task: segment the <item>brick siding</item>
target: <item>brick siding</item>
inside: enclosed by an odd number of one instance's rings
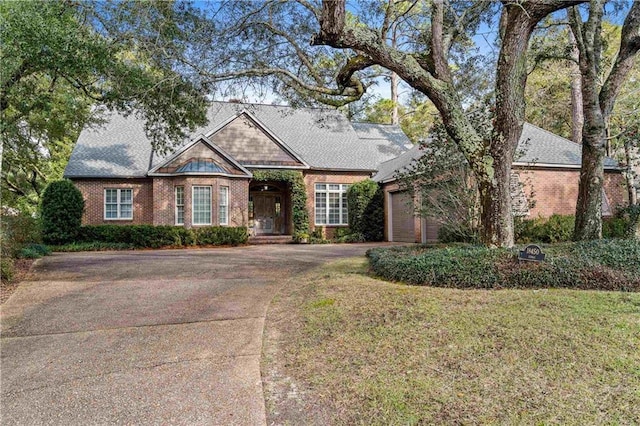
[[[568,215],[575,214],[580,174],[580,170],[534,169],[513,169],[518,174],[523,185],[524,193],[528,200],[534,199],[535,205],[530,210],[529,218],[548,217],[554,214]],[[613,213],[620,206],[624,205],[626,201],[623,176],[618,172],[605,172],[604,185],[604,190]]]
[[[328,171],[304,171],[304,178],[307,194],[307,209],[309,213],[310,231],[315,230],[315,183],[346,184],[352,184],[370,178],[371,174],[367,172],[350,172]],[[317,225],[323,228],[323,233],[325,238],[333,238],[336,228],[344,227],[346,226],[328,225]]]
[[[115,224],[149,224],[153,222],[153,184],[151,179],[100,179],[86,180],[75,179],[74,183],[82,194],[85,202],[85,209],[83,214],[82,223],[86,225]],[[131,220],[104,220],[104,189],[133,189],[133,216]]]

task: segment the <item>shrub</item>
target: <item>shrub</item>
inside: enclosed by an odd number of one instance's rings
[[[471,288],[551,288],[556,287],[609,290],[640,291],[640,242],[633,240],[600,240],[575,243],[567,243],[552,245],[543,248],[547,255],[545,262],[517,262],[515,251],[503,249],[491,249],[471,245],[440,248],[430,248],[400,247],[371,249],[367,253],[373,273],[390,280],[405,282],[409,284],[442,287]]]
[[[2,280],[9,281],[13,278],[14,272],[14,259],[4,256],[0,260],[0,276]]]
[[[81,224],[82,215],[84,208],[84,201],[82,195],[72,182],[68,180],[52,181],[45,189],[42,196],[41,212],[43,240],[48,243],[58,244],[72,241],[77,237]]]
[[[90,242],[75,242],[73,243],[56,246],[51,246],[52,251],[57,252],[72,252],[91,251],[114,250],[129,250],[134,248],[131,244],[123,243]]]
[[[602,232],[603,238],[607,239],[616,238],[625,238],[627,235],[629,225],[628,220],[618,217],[613,218],[609,218],[603,221],[603,225]]]
[[[246,227],[206,227],[190,229],[172,226],[134,225],[96,225],[94,226],[84,226],[80,228],[77,242],[122,243],[134,248],[157,248],[167,246],[174,246],[178,247],[196,245],[235,245],[247,243],[248,233]]]
[[[477,231],[464,226],[460,226],[451,224],[443,224],[438,231],[438,241],[442,243],[452,243],[456,242],[469,243],[475,243],[479,242],[480,238]]]
[[[350,186],[347,192],[349,224],[349,232],[358,235],[368,241],[382,241],[384,229],[384,194],[380,186],[372,180],[368,179],[354,184]],[[335,238],[345,238],[347,234],[345,234]]]
[[[2,246],[2,256],[16,257],[23,247],[31,243],[36,243],[41,241],[40,223],[38,219],[27,213],[22,212],[12,215],[3,215],[1,219],[2,223],[2,233],[0,242]]]
[[[515,218],[514,225],[515,241],[522,243],[534,242],[549,243],[566,242],[571,240],[573,233],[575,222],[575,216],[571,215],[559,215],[555,214],[547,218],[523,219]]]
[[[50,254],[51,250],[47,246],[40,244],[29,244],[21,249],[17,256],[18,258],[35,259],[40,258],[49,254]]]

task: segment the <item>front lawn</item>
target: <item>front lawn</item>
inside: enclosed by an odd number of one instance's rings
[[[381,281],[367,276],[367,262],[363,259],[351,259],[320,268],[287,284],[273,302],[267,318],[263,368],[269,424],[474,424],[497,423],[528,424],[632,424],[640,422],[640,294],[557,289],[462,290],[449,288],[415,287]]]

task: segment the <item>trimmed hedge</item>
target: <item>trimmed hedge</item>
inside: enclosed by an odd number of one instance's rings
[[[518,262],[515,250],[493,249],[477,246],[464,245],[441,248],[430,247],[400,247],[372,249],[367,252],[372,271],[383,278],[415,285],[426,285],[439,287],[493,289],[508,288],[551,288],[556,287],[607,290],[640,291],[640,242],[632,240],[600,240],[594,241],[550,245],[542,248],[547,254],[546,261],[541,263]]]
[[[237,245],[247,243],[248,233],[246,227],[207,227],[187,229],[182,227],[168,226],[138,225],[96,225],[94,226],[82,226],[79,231],[79,235],[75,243],[97,243],[122,244],[134,248],[158,248],[168,246],[177,247],[203,245]]]
[[[355,241],[382,241],[384,237],[384,193],[381,187],[372,180],[368,179],[363,181],[352,184],[347,191],[349,226],[350,233],[355,235],[349,238]]]
[[[41,208],[42,228],[42,235],[44,242],[52,244],[61,244],[73,241],[77,237],[81,222],[84,206],[84,200],[81,193],[70,180],[58,180],[50,183],[45,189],[42,196]]]

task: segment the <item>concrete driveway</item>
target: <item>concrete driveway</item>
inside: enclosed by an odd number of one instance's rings
[[[42,259],[35,266],[35,280],[23,283],[1,309],[1,424],[220,424],[257,425],[265,423],[265,411],[260,372],[260,358],[263,326],[268,304],[282,282],[296,274],[337,258],[361,255],[373,245],[303,245],[253,246],[236,248],[56,254]]]

